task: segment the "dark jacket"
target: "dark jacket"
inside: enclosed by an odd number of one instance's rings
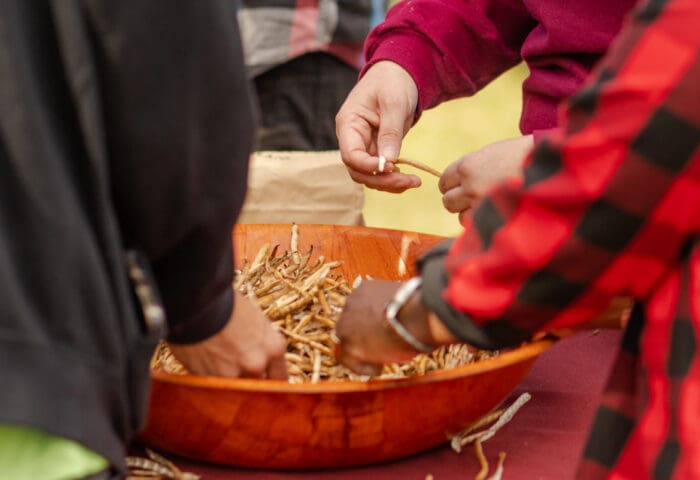
[[[125,444],[144,419],[148,380],[148,356],[161,333],[156,325],[145,327],[125,271],[125,251],[138,249],[150,261],[168,316],[169,338],[183,343],[201,340],[220,330],[232,310],[232,257],[230,232],[244,197],[253,123],[242,59],[234,3],[229,0],[215,1],[6,0],[0,3],[0,386],[0,422],[27,425],[79,441],[121,467]]]

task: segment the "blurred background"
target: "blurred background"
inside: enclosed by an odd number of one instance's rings
[[[446,102],[434,109],[426,111],[404,140],[401,156],[428,164],[441,171],[449,164],[463,155],[498,140],[519,136],[518,124],[521,107],[521,85],[527,73],[527,67],[520,65],[504,74],[473,97]],[[419,174],[423,183],[421,187],[398,194],[393,194],[366,189],[364,215],[367,226],[401,229],[447,236],[456,236],[461,230],[456,215],[448,213],[442,206],[441,195],[437,186],[437,178],[403,165],[404,171]]]

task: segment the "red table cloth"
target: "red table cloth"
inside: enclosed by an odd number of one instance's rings
[[[594,332],[586,332],[560,341],[540,356],[528,375],[505,403],[509,405],[520,393],[529,392],[533,398],[521,408],[512,420],[482,445],[491,468],[489,476],[495,471],[499,451],[506,452],[503,480],[564,480],[573,478],[579,457],[587,436],[589,426],[616,353],[622,332],[613,330],[602,330]],[[289,472],[254,470],[208,465],[166,455],[182,470],[200,475],[203,480],[276,480],[287,479],[332,480],[366,479],[378,480],[409,479],[424,480],[429,473],[435,480],[464,479],[474,478],[480,468],[471,445],[466,447],[458,454],[447,444],[394,462],[364,467],[308,472]]]

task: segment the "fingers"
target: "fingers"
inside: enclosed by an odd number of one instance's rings
[[[275,329],[269,326],[258,348],[246,352],[240,356],[240,376],[250,378],[264,378],[284,380],[288,379],[288,373],[285,355],[286,349],[286,343],[283,336]]]
[[[283,336],[265,319],[262,325],[261,337],[259,341],[250,343],[250,349],[243,352],[240,357],[242,376],[257,378],[268,378],[285,380],[288,378],[287,367],[285,356],[286,348],[286,342]]]
[[[422,183],[420,177],[412,174],[403,174],[392,162],[388,161],[385,163],[384,172],[378,172],[379,160],[378,156],[370,155],[361,148],[350,150],[347,156],[343,157],[343,161],[346,165],[349,174],[353,181],[364,185],[372,189],[394,193],[400,193],[408,189],[420,187]]]
[[[370,86],[365,89],[366,79],[360,81],[350,93],[337,114],[335,119],[336,125],[336,133],[342,160],[351,171],[369,174],[376,168],[378,163],[376,137],[376,128],[380,121],[380,113],[376,105],[376,93]]]
[[[345,366],[354,372],[360,375],[376,376],[380,374],[382,369],[382,364],[378,364],[368,363],[350,354],[347,348],[342,343],[338,343],[335,348],[334,355],[337,362]]]
[[[438,182],[438,187],[441,193],[445,194],[448,191],[452,189],[461,185],[462,180],[459,174],[459,165],[461,162],[461,158],[460,160],[453,162],[445,168]]]
[[[361,127],[346,128],[342,127],[343,122],[351,122],[338,115],[338,135],[341,157],[347,168],[350,176],[354,181],[373,189],[395,193],[399,193],[411,188],[415,188],[421,186],[421,179],[415,175],[401,174],[388,156],[384,168],[384,172],[378,172],[379,162],[379,157],[370,153],[376,153],[372,140],[367,138],[366,132],[361,132]],[[367,131],[371,130],[371,126],[366,126]]]
[[[373,173],[367,174],[349,169],[349,174],[354,181],[373,189],[393,193],[400,193],[408,189],[420,187],[422,183],[421,178],[415,175],[401,173],[397,170],[390,173]]]
[[[272,337],[269,354],[269,362],[266,369],[267,378],[271,379],[288,380],[288,375],[287,364],[285,356],[286,348],[286,343],[282,335],[277,332],[277,337]]]
[[[382,364],[376,364],[366,363],[358,359],[348,356],[344,356],[341,363],[354,372],[360,375],[375,376],[380,375],[382,370],[383,366]]]
[[[461,225],[464,225],[466,218],[480,196],[474,189],[470,173],[465,167],[469,158],[469,154],[450,164],[443,172],[438,183],[438,187],[443,195],[442,198],[443,205],[447,211],[459,214],[458,218]]]
[[[349,150],[347,155],[343,156],[342,159],[350,173],[356,173],[368,175],[376,175],[379,171],[380,160],[378,156],[371,155],[364,150],[363,146]],[[399,170],[391,161],[385,161],[384,168],[382,173],[391,173]]]
[[[268,366],[267,371],[267,378],[272,379],[284,380],[288,380],[288,373],[286,360],[283,355],[281,358],[276,358],[272,360]]]
[[[388,161],[392,161],[398,158],[403,137],[408,129],[407,125],[407,113],[404,106],[395,105],[397,106],[387,106],[381,110],[381,115],[377,138],[378,155],[383,155]]]
[[[347,168],[350,176],[354,181],[373,189],[395,193],[399,193],[411,188],[415,188],[421,186],[421,179],[415,175],[401,174],[392,162],[386,161],[383,174],[378,172],[379,157],[367,152],[375,149],[366,147],[361,134],[355,134],[347,130],[345,136],[338,135],[341,152],[341,157]]]
[[[473,206],[479,196],[467,187],[460,185],[445,192],[442,197],[443,206],[451,213],[459,213],[463,211],[468,210]]]
[[[372,66],[358,82],[349,94],[336,116],[336,133],[342,160],[346,165],[353,180],[374,189],[397,193],[420,185],[420,179],[414,175],[372,175],[378,169],[379,155],[384,156],[387,162],[385,171],[389,173],[396,170],[392,162],[398,157],[403,137],[410,127],[414,119],[417,101],[417,89],[411,76],[398,65],[392,62],[382,61]]]
[[[378,160],[376,153],[376,146],[371,137],[371,131],[373,127],[365,122],[357,121],[358,125],[350,125],[344,126],[345,121],[350,124],[351,120],[342,120],[339,115],[337,122],[337,133],[340,151],[342,160],[350,170],[369,174],[377,168]]]

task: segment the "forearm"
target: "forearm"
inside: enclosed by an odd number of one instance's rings
[[[532,333],[516,328],[503,321],[494,322],[483,327],[474,321],[472,314],[468,311],[457,308],[446,298],[445,293],[449,286],[451,279],[449,273],[445,268],[445,261],[453,245],[451,241],[440,245],[419,260],[420,274],[423,280],[423,287],[421,293],[421,301],[428,311],[437,317],[451,335],[433,326],[430,331],[434,333],[436,343],[449,343],[450,335],[454,338],[479,348],[494,350],[506,346],[516,345],[529,338]],[[425,322],[435,324],[435,320],[425,316]]]
[[[106,125],[111,188],[126,247],[142,250],[151,262],[162,295],[173,336],[179,341],[197,341],[217,331],[230,314],[232,265],[231,231],[245,194],[248,156],[252,139],[253,121],[233,5],[227,1],[147,3],[140,9],[130,9],[128,2],[86,1],[95,28],[103,29],[108,40],[97,46],[96,53],[104,67],[100,87],[105,102],[103,115]]]
[[[431,307],[456,336],[469,343],[510,345],[536,331],[584,325],[609,307],[613,298],[626,295],[643,300],[683,252],[683,242],[693,234],[697,191],[688,188],[685,177],[698,160],[693,145],[697,147],[697,118],[688,118],[682,98],[692,94],[696,80],[692,60],[697,47],[672,25],[684,23],[680,8],[657,21],[661,26],[649,27],[647,17],[639,14],[603,64],[600,73],[570,102],[561,133],[540,142],[522,180],[512,180],[502,184],[481,202],[465,232],[436,264],[437,273],[432,279],[424,278],[427,293],[432,287]],[[669,55],[652,68],[638,59],[657,53],[653,40],[645,41],[647,31],[662,31],[686,45],[690,54]]]

